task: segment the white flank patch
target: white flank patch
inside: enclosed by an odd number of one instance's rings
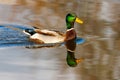
[[[44,36],[46,35],[35,33],[37,34],[35,34],[29,38],[34,39],[38,39],[46,43],[50,43],[63,42],[64,41],[64,37],[59,35],[60,36]]]

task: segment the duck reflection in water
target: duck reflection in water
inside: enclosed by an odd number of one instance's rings
[[[76,33],[74,29],[70,32],[72,33],[67,33],[66,31],[66,35],[69,35],[69,39],[71,37],[71,39],[66,41],[65,44],[65,45],[67,49],[67,55],[66,59],[67,63],[70,67],[76,67],[78,63],[79,63],[84,60],[84,58],[76,59],[75,56],[76,42],[77,42],[76,39]],[[81,40],[78,41],[82,41],[82,37]],[[71,35],[72,35],[73,36],[71,36]]]
[[[76,42],[76,38],[73,38],[73,39],[66,41],[65,45],[67,49],[67,55],[66,59],[67,63],[70,67],[76,67],[79,62],[80,64],[81,60],[82,62],[84,58],[76,59],[75,56]]]

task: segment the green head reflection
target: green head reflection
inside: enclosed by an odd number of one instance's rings
[[[67,64],[72,67],[78,66],[77,65],[77,63],[75,57],[74,52],[67,51],[67,56],[66,61],[67,59]]]
[[[83,58],[77,59],[75,57],[74,52],[68,51],[67,52],[67,56],[66,60],[68,65],[71,67],[76,67],[78,63],[81,63],[79,62],[83,61]]]

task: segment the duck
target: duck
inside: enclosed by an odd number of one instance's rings
[[[74,28],[74,23],[76,22],[80,24],[83,24],[83,21],[77,17],[75,13],[68,13],[66,16],[66,29],[67,29],[65,33],[61,33],[60,31],[52,30],[43,29],[43,30],[37,28],[31,29],[26,29],[22,31],[27,35],[28,35],[30,41],[34,42],[38,44],[52,43],[56,43],[65,42],[72,39],[76,37],[76,32]]]

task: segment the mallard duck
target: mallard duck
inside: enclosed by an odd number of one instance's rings
[[[70,13],[66,15],[66,23],[67,29],[65,34],[63,33],[58,32],[60,31],[45,30],[47,29],[42,30],[38,29],[25,29],[23,32],[28,35],[29,35],[29,37],[30,41],[41,44],[48,43],[55,43],[64,42],[68,40],[73,39],[75,36],[76,38],[76,33],[74,29],[74,22],[79,22],[77,23],[83,24],[83,21],[78,18],[77,18],[76,14],[72,13]]]

